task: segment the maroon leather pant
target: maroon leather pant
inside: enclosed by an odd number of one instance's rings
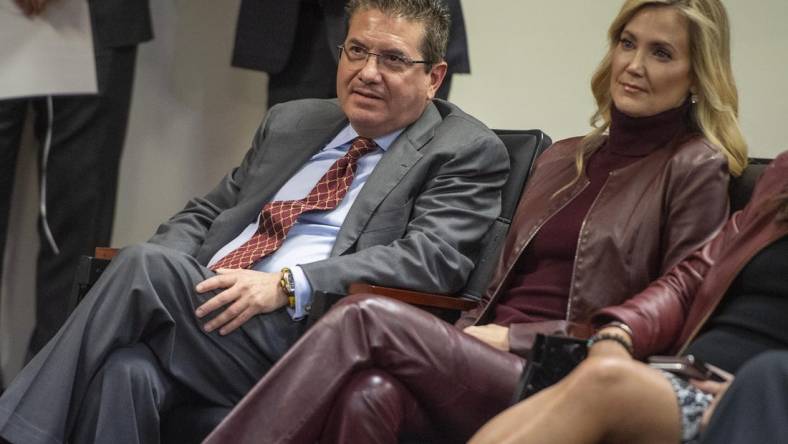
[[[508,406],[523,366],[523,358],[493,348],[423,311],[391,299],[373,296],[347,297],[310,329],[246,396],[204,443],[265,443],[357,442],[396,442],[400,430],[420,435],[438,435],[446,441],[465,441],[485,422]]]
[[[446,441],[439,428],[433,425],[425,411],[410,391],[394,377],[378,369],[358,371],[344,387],[334,401],[328,420],[319,439],[320,443],[397,443],[399,439],[421,442],[442,442]]]

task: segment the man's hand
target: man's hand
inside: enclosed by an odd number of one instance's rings
[[[510,351],[510,347],[508,338],[509,328],[494,324],[488,324],[481,326],[470,326],[463,329],[464,333],[468,334],[495,348],[505,351]]]
[[[32,16],[41,14],[50,0],[14,0],[17,4],[27,16]]]
[[[229,334],[257,314],[271,312],[286,305],[288,301],[287,296],[279,285],[280,275],[275,273],[268,273],[243,269],[217,269],[217,275],[203,281],[196,286],[196,292],[202,293],[219,289],[225,289],[196,309],[196,317],[201,318],[222,307],[227,306],[221,313],[204,325],[204,330],[210,332],[218,328],[221,335]]]

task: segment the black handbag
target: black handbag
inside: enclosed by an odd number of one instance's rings
[[[587,340],[564,336],[537,334],[519,381],[512,402],[514,404],[557,382],[572,371],[587,356]]]

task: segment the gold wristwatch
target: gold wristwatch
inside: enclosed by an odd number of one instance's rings
[[[281,269],[281,274],[279,284],[288,298],[288,306],[291,308],[295,308],[295,283],[292,272],[289,267],[285,267]]]

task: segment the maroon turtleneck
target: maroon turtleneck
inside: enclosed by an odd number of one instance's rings
[[[573,200],[546,222],[534,237],[514,267],[509,280],[509,286],[496,305],[494,323],[506,326],[511,324],[564,319],[569,292],[577,242],[582,223],[611,172],[626,167],[671,142],[686,135],[690,130],[689,117],[690,105],[688,100],[681,106],[650,117],[640,118],[630,117],[612,107],[610,133],[605,144],[590,157],[586,164],[585,175],[589,180],[588,185]]]

